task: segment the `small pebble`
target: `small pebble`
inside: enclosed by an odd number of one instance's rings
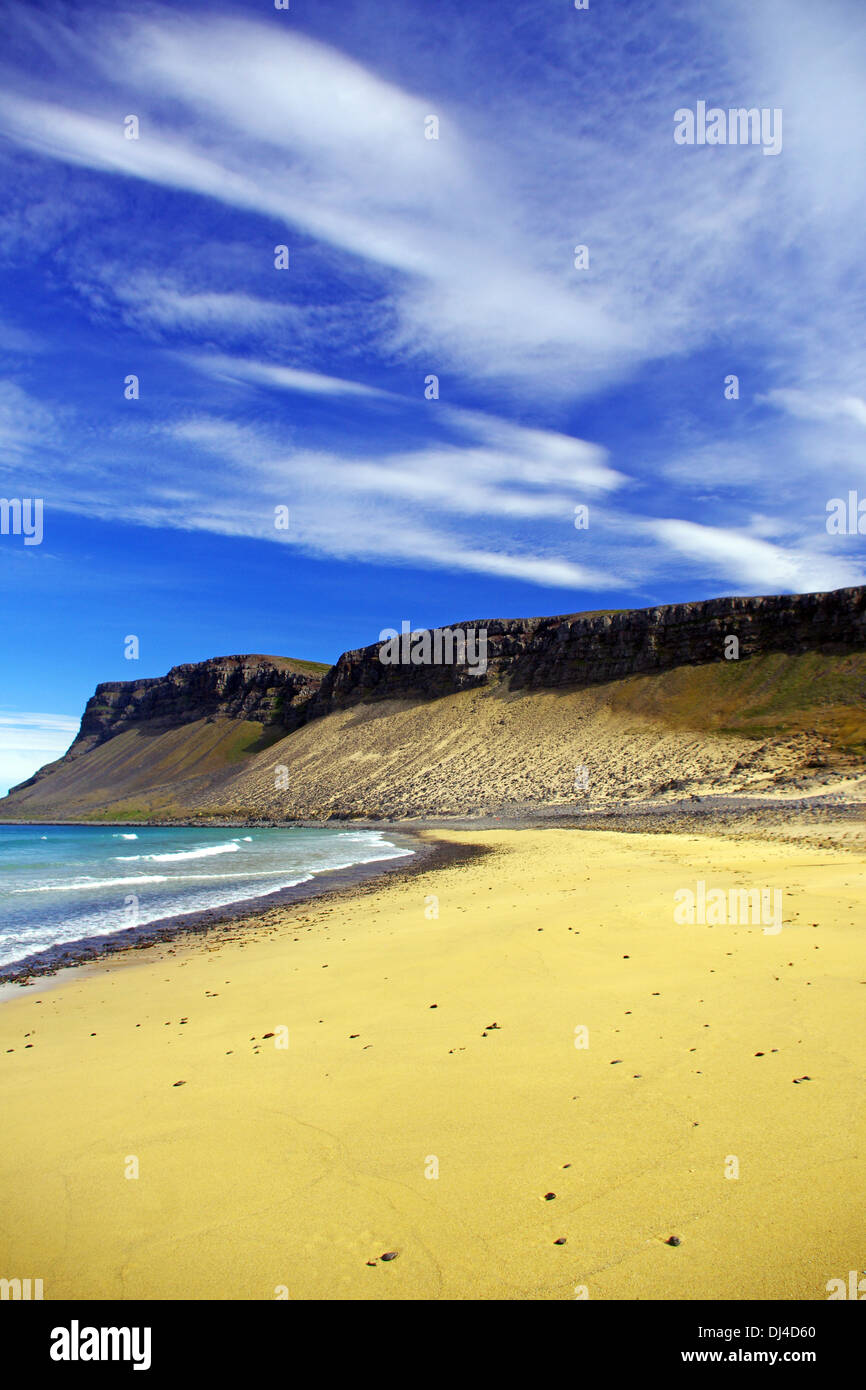
[[[681,1244],[681,1239],[676,1236],[670,1236],[665,1243],[670,1246],[677,1247]]]
[[[549,1201],[555,1199],[556,1194],[552,1192],[547,1192],[544,1196],[544,1200]]]
[[[554,1244],[560,1246],[566,1243],[566,1237],[557,1238],[554,1242]]]
[[[178,1087],[183,1085],[187,1083],[183,1080],[179,1080],[174,1083],[173,1084],[174,1087]]]
[[[389,1262],[397,1258],[399,1251],[390,1251],[389,1252],[383,1253],[381,1257],[380,1257],[383,1262]]]

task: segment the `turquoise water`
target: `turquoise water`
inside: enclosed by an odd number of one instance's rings
[[[120,828],[108,826],[0,826],[0,966],[64,942],[114,933],[176,915],[220,907],[310,881],[316,874],[410,854],[412,850],[396,845],[383,831],[286,828],[272,829]]]

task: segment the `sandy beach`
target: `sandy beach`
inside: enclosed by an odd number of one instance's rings
[[[826,1299],[826,1281],[862,1267],[866,1233],[862,1202],[866,1129],[862,1040],[866,982],[864,857],[851,849],[708,835],[489,829],[423,832],[428,840],[483,847],[485,855],[400,876],[139,950],[29,986],[0,1001],[0,1056],[4,1120],[0,1151],[2,1273],[43,1279],[45,1298],[168,1299]],[[781,889],[783,928],[674,922],[674,893],[702,881],[709,886]]]

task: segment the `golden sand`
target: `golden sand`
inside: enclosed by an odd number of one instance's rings
[[[446,1298],[523,1299],[736,1298],[825,1299],[827,1281],[861,1268],[866,1247],[863,1027],[866,998],[863,858],[839,850],[680,835],[640,836],[553,829],[435,834],[492,850],[479,860],[385,882],[379,889],[281,909],[263,919],[123,956],[27,989],[0,1005],[0,1066],[3,1124],[0,1142],[0,1276],[43,1278],[45,1298],[275,1298]],[[777,935],[756,926],[676,925],[672,895],[700,879],[710,886],[782,888],[784,927]]]

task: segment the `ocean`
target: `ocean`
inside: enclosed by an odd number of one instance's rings
[[[0,968],[35,952],[82,938],[107,935],[186,913],[222,907],[310,881],[316,874],[413,854],[412,850],[392,842],[384,831],[319,828],[219,829],[93,826],[0,826]]]

